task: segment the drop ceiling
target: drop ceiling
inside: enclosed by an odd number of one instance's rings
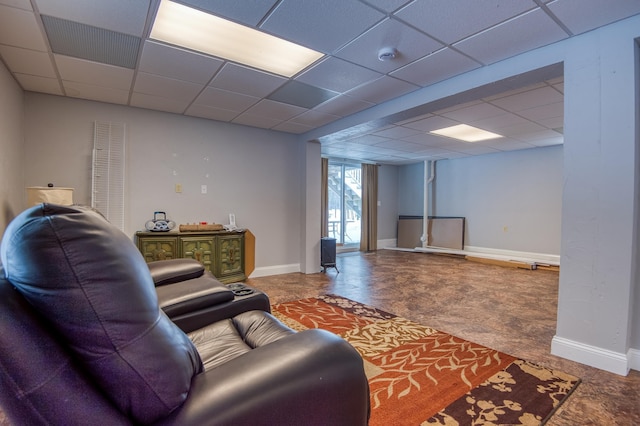
[[[274,0],[185,0],[177,1],[322,52],[326,56],[290,79],[152,40],[148,38],[160,0],[0,0],[0,57],[21,87],[29,91],[138,107],[302,135],[353,114],[446,79],[640,13],[640,0]],[[430,159],[454,158],[563,143],[563,77],[557,69],[548,78],[502,92],[462,97],[424,106],[377,123],[367,123],[320,137],[323,156],[392,164],[405,164]],[[428,134],[431,129],[463,123],[501,134],[503,138],[470,144]],[[379,61],[377,52],[386,46],[397,49],[395,60]]]

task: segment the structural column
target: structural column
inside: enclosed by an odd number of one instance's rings
[[[558,307],[557,332],[552,344],[552,353],[576,361],[619,374],[627,374],[630,367],[633,329],[634,290],[636,280],[638,240],[636,235],[638,186],[637,143],[638,91],[637,46],[634,38],[640,36],[637,20],[630,20],[627,25],[608,27],[580,36],[579,43],[567,42],[567,55],[564,63],[565,81],[564,167],[563,186],[561,267]]]

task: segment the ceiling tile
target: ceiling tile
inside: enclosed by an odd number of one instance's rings
[[[18,8],[29,11],[32,11],[33,9],[31,5],[30,0],[0,0],[0,5],[4,5],[13,7]]]
[[[405,141],[397,140],[389,140],[375,145],[376,148],[380,147],[381,148],[387,148],[407,152],[417,152],[425,150],[423,145],[417,144]]]
[[[536,107],[561,102],[563,102],[563,95],[552,88],[548,86],[544,86],[535,89],[522,92],[512,95],[496,98],[491,101],[491,103],[506,110],[517,112]]]
[[[189,102],[195,98],[204,87],[203,85],[165,77],[139,72],[136,77],[133,92],[152,95]]]
[[[563,117],[564,113],[564,102],[561,101],[556,103],[544,105],[519,111],[519,115],[530,120],[537,121],[537,122],[558,117]]]
[[[367,83],[347,92],[349,96],[371,103],[378,104],[419,89],[420,87],[399,79],[387,76],[384,76]]]
[[[444,47],[442,44],[423,34],[393,19],[386,19],[353,41],[337,52],[336,56],[349,61],[383,73],[388,73],[424,56]],[[378,59],[380,48],[393,48],[397,51],[395,59],[384,61]]]
[[[174,113],[180,113],[184,112],[188,105],[188,102],[176,99],[172,99],[159,96],[139,93],[133,93],[131,97],[131,106],[132,106],[157,110]]]
[[[39,26],[33,13],[28,11],[6,6],[0,6],[0,40],[2,44],[34,50],[43,51],[48,51],[47,46]]]
[[[437,116],[434,116],[411,122],[404,124],[404,126],[413,129],[424,131],[426,132],[455,125],[460,123],[453,120],[443,117]]]
[[[243,66],[229,63],[226,63],[209,85],[218,88],[251,96],[261,97],[265,97],[286,82],[287,79]]]
[[[54,55],[55,61],[62,80],[84,83],[94,86],[99,86],[129,91],[131,87],[134,72],[130,69],[74,58],[62,55]]]
[[[354,87],[378,78],[382,75],[369,69],[336,58],[330,57],[299,76],[296,80],[315,86],[342,93]]]
[[[252,115],[257,115],[277,119],[283,121],[290,119],[308,110],[307,109],[275,101],[264,99],[247,110],[246,113]]]
[[[144,72],[196,83],[206,84],[210,81],[216,71],[225,63],[221,60],[148,40],[145,42],[139,66],[139,70]]]
[[[520,53],[553,43],[568,37],[566,33],[545,13],[540,8],[529,12],[455,44],[454,47],[484,64],[490,64],[516,55]]]
[[[514,128],[518,126],[536,126],[535,124],[523,118],[511,113],[506,112],[501,115],[491,117],[470,122],[469,124],[476,127],[501,134],[504,134],[505,129]]]
[[[127,104],[129,96],[129,92],[124,90],[115,89],[72,81],[67,81],[63,80],[63,84],[66,95],[72,97],[118,104]]]
[[[24,90],[36,92],[40,92],[57,95],[62,95],[64,94],[57,79],[55,79],[37,76],[22,74],[16,73],[18,74],[14,74],[16,78]]]
[[[240,114],[236,111],[232,111],[221,108],[212,107],[198,104],[194,104],[189,107],[185,113],[187,115],[203,118],[226,122],[231,121]]]
[[[449,48],[445,48],[410,64],[391,73],[391,76],[422,86],[426,86],[480,67],[479,63]]]
[[[446,43],[451,44],[462,39],[500,23],[512,17],[535,7],[535,3],[530,0],[449,0],[445,1],[437,0],[422,0],[413,2],[394,15]]]
[[[223,109],[236,112],[241,112],[258,102],[260,98],[245,95],[214,88],[212,87],[206,87],[194,102],[194,104]]]
[[[314,108],[314,110],[343,117],[361,111],[375,105],[372,103],[353,98],[347,95],[340,95]]]
[[[273,130],[296,134],[301,134],[306,132],[312,129],[312,127],[289,121],[286,121],[275,126],[271,129]]]
[[[35,0],[41,14],[56,17],[122,33],[141,37],[144,31],[150,0],[111,0],[107,1],[101,0]]]
[[[291,120],[294,124],[295,123],[312,126],[315,128],[326,124],[341,118],[338,116],[321,112],[319,111],[311,110],[297,116]]]
[[[277,2],[277,0],[244,0],[240,1],[234,0],[181,0],[181,2],[194,7],[234,21],[253,26],[257,25],[272,8]]]
[[[294,41],[304,46],[326,53],[332,52],[342,46],[379,21],[384,18],[384,14],[359,2],[349,2],[342,0],[283,0],[261,26],[265,30],[288,40]]]
[[[372,133],[378,136],[396,139],[397,138],[399,139],[418,134],[423,132],[418,130],[400,126],[392,126],[386,129]]]
[[[488,103],[478,103],[473,105],[462,108],[449,111],[445,113],[438,113],[441,115],[448,118],[462,122],[470,122],[501,115],[505,113],[504,110]]]
[[[640,2],[636,0],[616,1],[607,1],[606,7],[602,7],[602,0],[557,0],[548,3],[548,6],[552,13],[562,21],[569,29],[574,34],[579,34],[624,18],[633,15],[640,13]]]
[[[383,10],[388,13],[392,12],[398,9],[413,0],[364,0],[368,3],[378,8]]]
[[[294,80],[290,80],[270,94],[267,99],[286,103],[308,109],[314,108],[318,105],[323,103],[338,95],[338,93],[313,86]]]
[[[281,120],[255,115],[243,113],[237,117],[232,121],[233,123],[262,128],[269,129],[281,123]]]
[[[24,49],[5,45],[0,45],[0,55],[11,70],[16,73],[28,74],[36,76],[55,78],[57,77],[49,55],[47,52]]]

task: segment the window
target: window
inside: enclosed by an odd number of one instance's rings
[[[360,165],[330,162],[328,169],[328,237],[336,238],[337,243],[347,247],[352,246],[359,246],[361,230],[361,214],[362,210],[361,191],[361,169]]]

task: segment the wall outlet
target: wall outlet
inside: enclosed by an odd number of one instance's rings
[[[180,184],[175,184],[175,192],[178,193],[182,193],[182,185]]]
[[[207,194],[207,185],[201,185],[201,194]]]

